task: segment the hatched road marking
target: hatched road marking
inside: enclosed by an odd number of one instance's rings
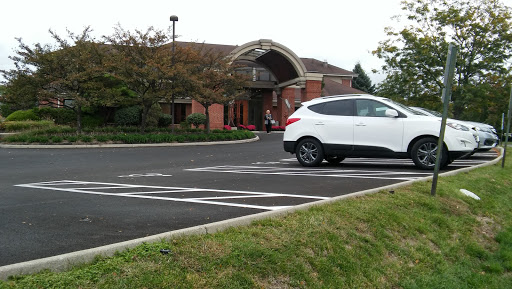
[[[174,187],[154,186],[93,182],[64,180],[60,181],[45,182],[15,185],[21,187],[86,194],[133,198],[147,199],[215,205],[267,210],[271,211],[290,207],[294,205],[271,206],[255,205],[233,201],[242,199],[246,201],[257,198],[274,198],[281,203],[293,199],[305,199],[320,200],[331,199],[328,197],[260,192],[209,189]],[[155,196],[158,194],[170,194],[172,197],[159,196]]]

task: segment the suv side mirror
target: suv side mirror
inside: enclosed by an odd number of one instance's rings
[[[385,116],[388,117],[395,118],[399,116],[397,111],[393,109],[387,109],[385,112]]]

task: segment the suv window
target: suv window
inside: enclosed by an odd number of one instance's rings
[[[385,112],[387,109],[391,109],[391,108],[384,104],[380,102],[372,100],[364,99],[360,99],[356,100],[356,108],[357,116],[374,117],[385,117]]]
[[[317,113],[327,115],[349,116],[353,116],[353,104],[352,100],[338,100],[336,101],[332,101],[314,105],[307,107],[311,110]]]

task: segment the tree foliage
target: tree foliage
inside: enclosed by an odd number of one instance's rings
[[[123,29],[119,24],[112,35],[105,37],[107,44],[111,45],[112,49],[110,56],[109,66],[114,75],[120,79],[129,89],[136,93],[136,103],[141,106],[142,110],[141,126],[140,131],[144,132],[151,108],[167,95],[171,94],[172,88],[173,67],[171,65],[171,60],[172,54],[170,50],[166,45],[171,38],[169,31],[160,30],[150,27],[145,30],[139,30],[131,31]]]
[[[144,131],[147,125],[157,124],[161,114],[159,103],[165,101],[170,102],[171,97],[192,98],[205,107],[205,113],[207,117],[206,128],[209,132],[209,107],[213,104],[226,104],[242,93],[246,78],[235,72],[235,68],[224,54],[205,49],[205,45],[200,44],[186,45],[178,45],[174,54],[169,43],[172,38],[168,30],[164,31],[150,27],[145,30],[129,31],[118,25],[111,36],[103,36],[103,41],[99,41],[91,36],[91,29],[87,26],[79,35],[68,31],[65,38],[49,30],[55,44],[37,45],[31,46],[24,44],[20,38],[16,56],[11,57],[17,68],[7,71],[1,71],[6,79],[5,92],[0,101],[13,105],[17,109],[31,108],[42,102],[63,104],[61,99],[70,99],[73,103],[67,107],[77,113],[77,131],[81,132],[83,108],[128,107],[135,105],[141,108],[140,131]]]
[[[205,125],[208,133],[210,132],[209,107],[214,104],[227,104],[231,101],[244,94],[244,87],[248,79],[247,76],[236,73],[236,66],[232,65],[229,58],[223,53],[205,49],[201,44],[199,47],[195,49],[198,57],[198,61],[192,69],[193,73],[192,77],[193,81],[192,88],[189,94],[192,98],[202,105],[205,109],[206,121]]]
[[[50,29],[51,38],[55,41],[55,45],[47,45],[35,44],[33,48],[25,44],[19,39],[19,48],[16,56],[10,58],[15,62],[16,69],[8,71],[3,71],[4,76],[8,81],[6,88],[6,98],[18,102],[23,99],[23,106],[34,106],[35,102],[59,105],[64,105],[69,109],[75,111],[77,119],[77,132],[81,133],[82,123],[82,111],[84,107],[108,105],[119,102],[118,98],[127,95],[126,91],[119,88],[119,84],[112,80],[105,68],[105,60],[108,54],[105,46],[97,42],[91,35],[91,27],[86,27],[79,35],[67,30],[67,37],[62,37]],[[73,104],[67,105],[61,101],[65,99],[71,99]]]
[[[379,95],[405,101],[409,104],[436,109],[440,108],[444,71],[449,43],[454,43],[459,49],[457,58],[451,108],[454,118],[471,119],[477,121],[494,121],[492,113],[506,112],[506,94],[502,94],[504,85],[510,81],[510,59],[512,55],[512,28],[510,8],[505,6],[498,0],[407,0],[402,2],[403,16],[412,24],[407,24],[399,31],[389,27],[385,29],[389,39],[380,42],[378,47],[373,53],[386,62],[382,69],[388,75],[379,88]]]
[[[362,67],[360,63],[356,63],[356,64],[353,70],[354,74],[355,73],[359,75],[354,79],[353,84],[353,88],[355,88],[368,93],[370,94],[374,94],[376,89],[371,80]]]

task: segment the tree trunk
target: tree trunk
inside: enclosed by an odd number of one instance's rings
[[[76,107],[77,125],[77,134],[81,134],[82,132],[82,112],[81,105],[77,104]]]
[[[208,133],[209,135],[210,131],[210,127],[209,110],[209,105],[206,105],[205,107],[205,111],[206,121],[205,123],[206,133]]]
[[[141,122],[140,133],[144,133],[145,132],[146,124],[147,117],[149,113],[150,107],[148,107],[145,105],[143,105],[142,117]]]

